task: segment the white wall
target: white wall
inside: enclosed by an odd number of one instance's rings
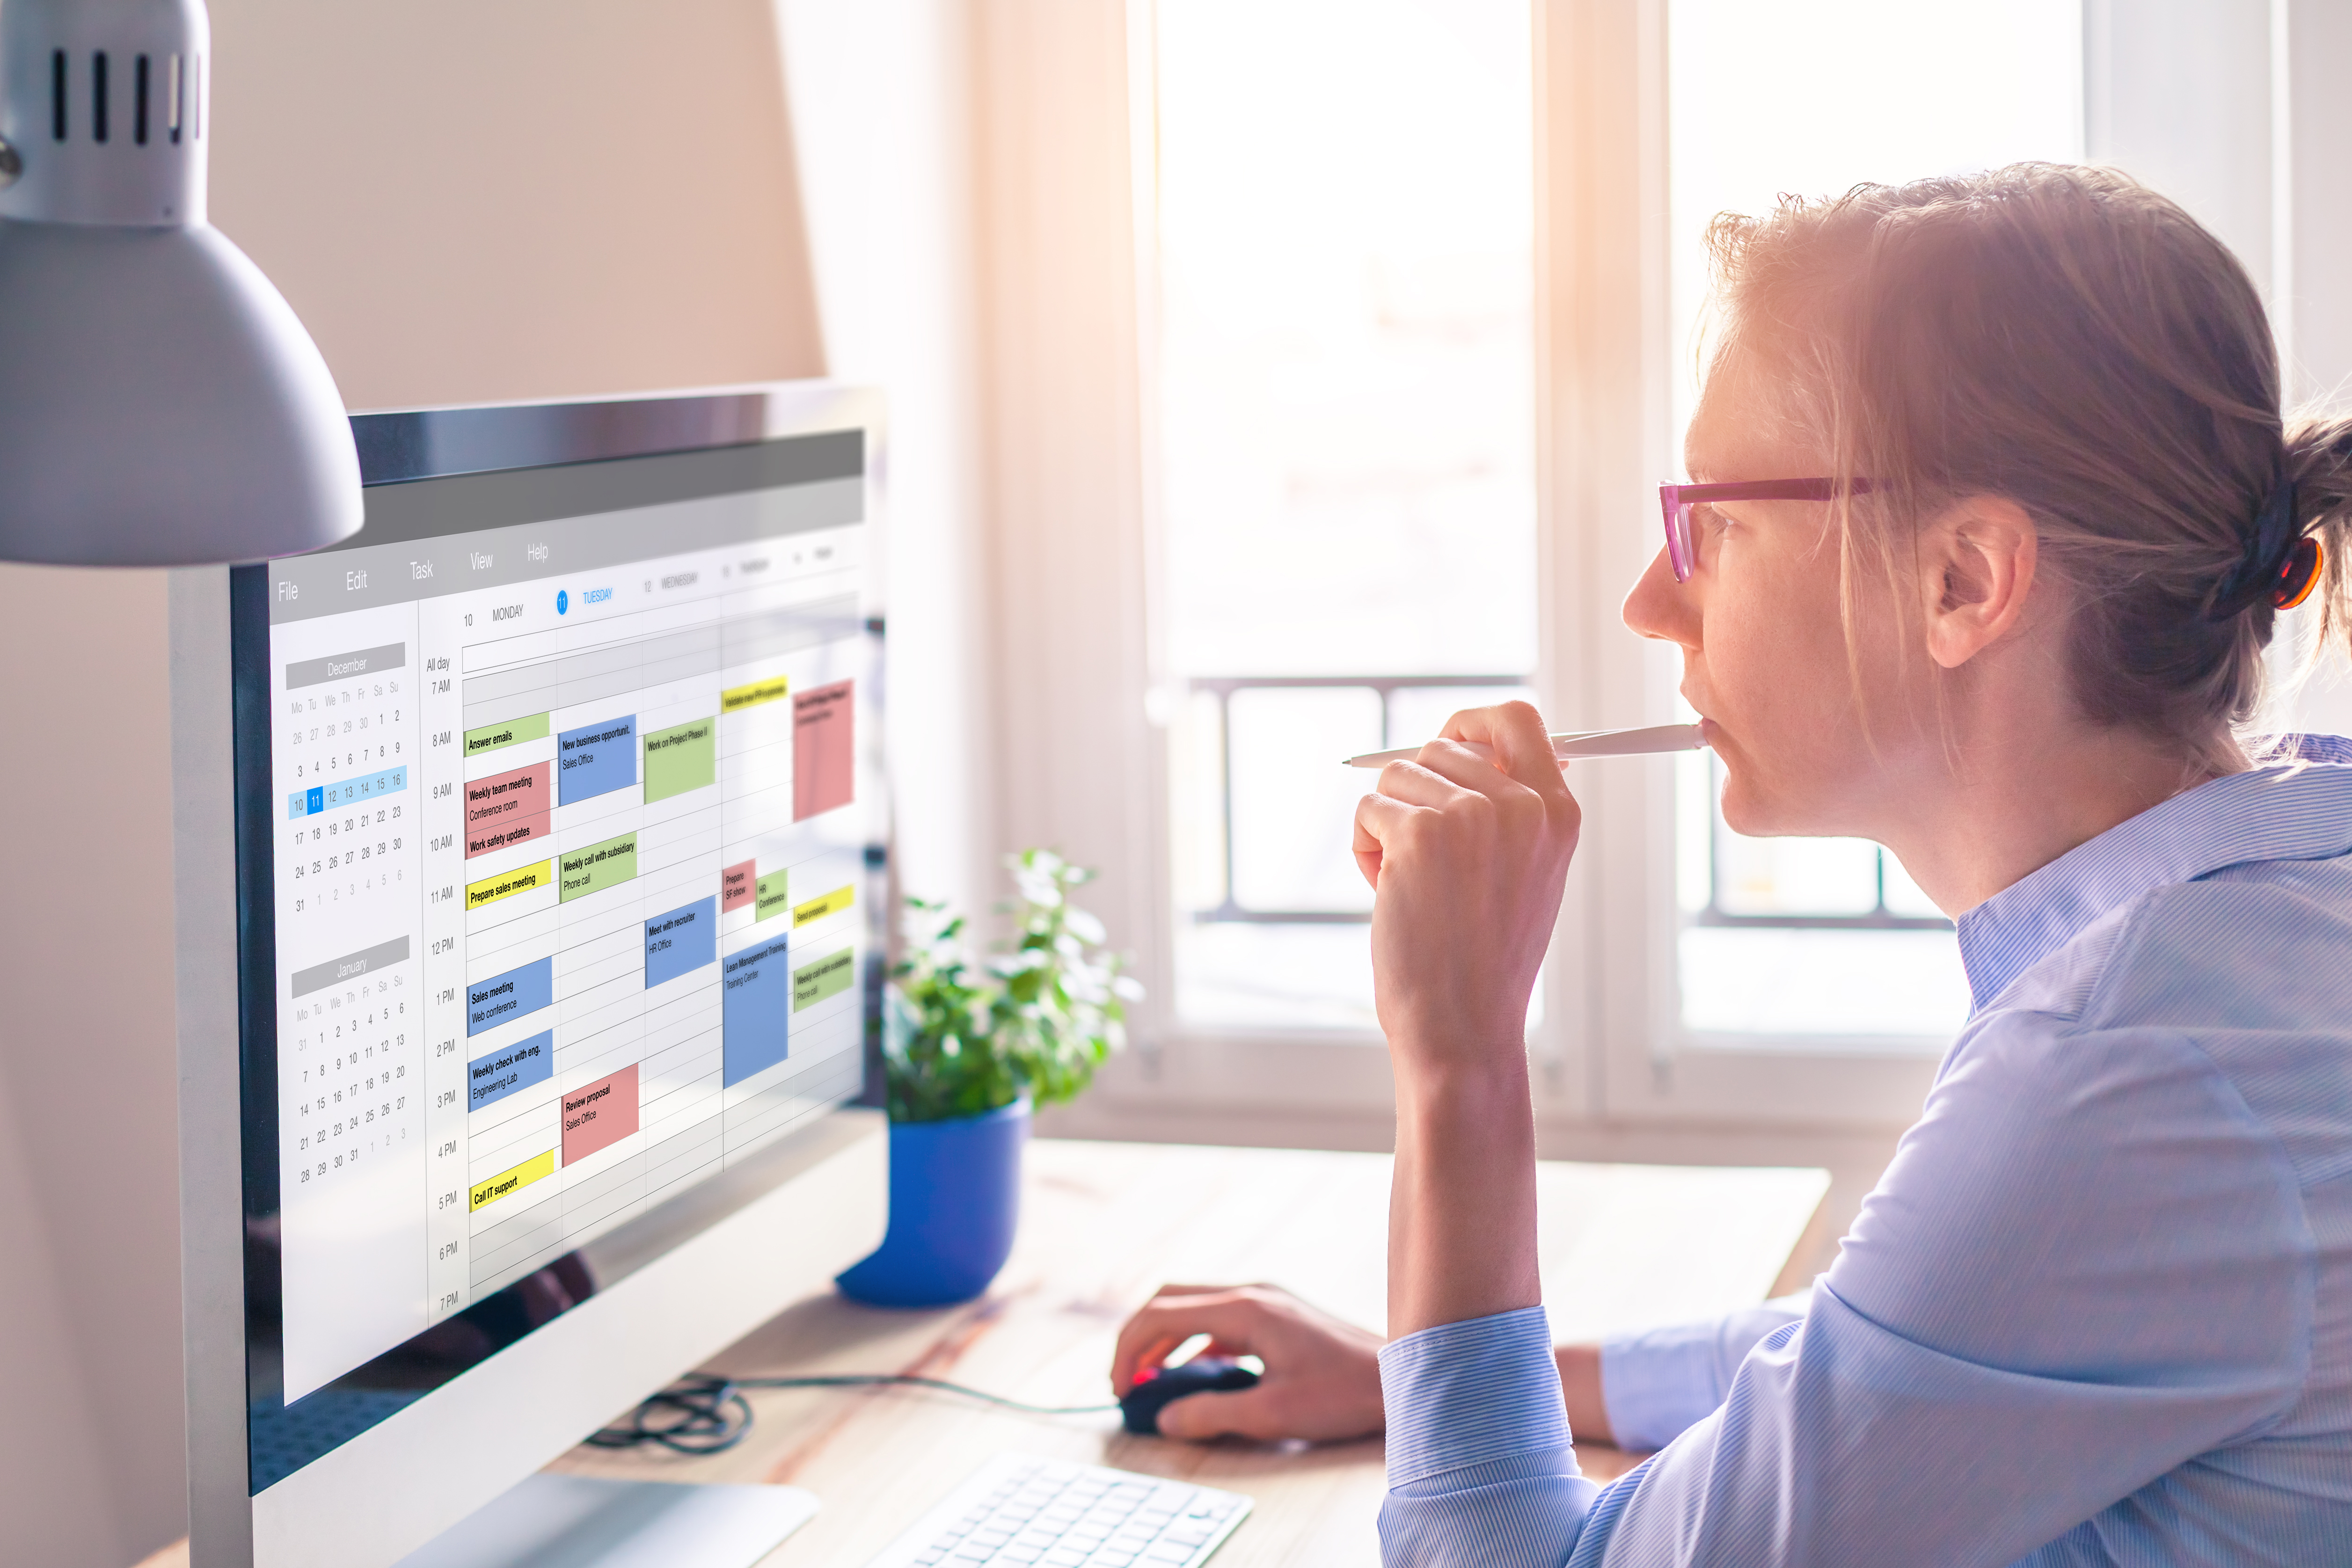
[[[2352,161],[2345,157],[2340,78],[2352,58],[2352,8],[2338,0],[2286,0],[2273,13],[2273,47],[2284,99],[2274,121],[2290,133],[2294,154],[2274,174],[2274,184],[2292,198],[2292,222],[2285,226],[2278,261],[2278,291],[2286,300],[2287,373],[2291,396],[2336,412],[2352,408],[2352,287],[2347,287],[2347,256],[2352,256]],[[2321,660],[2292,702],[2284,722],[2302,728],[2352,736],[2352,663],[2338,651]],[[2316,608],[2308,606],[2291,614],[2298,638],[2315,636]]]
[[[0,910],[0,1405],[19,1414],[0,1427],[0,1559],[67,1568],[124,1563],[177,1533],[183,1511],[168,742],[162,575],[14,568],[0,571],[0,821],[11,824]]]
[[[275,277],[319,340],[349,403],[371,407],[564,396],[823,374],[772,0],[413,0],[397,6],[215,0],[214,218]],[[0,904],[0,1561],[54,1568],[121,1568],[184,1531],[164,592],[160,576],[0,567],[0,821],[12,825]]]
[[[2342,78],[2352,58],[2352,8],[2336,0],[2293,0],[2282,6],[2285,35],[2273,39],[2284,74],[2284,112],[2277,118],[2292,130],[2295,153],[2276,182],[2293,193],[2294,218],[2283,256],[2293,336],[2290,367],[2294,394],[2341,408],[2352,404],[2352,289],[2346,287],[2347,256],[2352,256],[2352,160],[2344,157]]]
[[[562,397],[823,374],[771,0],[407,0],[397,5],[323,5],[315,0],[215,0],[213,219],[268,271],[310,328],[353,409]]]
[[[2272,0],[2084,0],[2085,149],[2091,160],[2114,163],[2180,204],[2232,249],[2268,296],[2273,267],[2272,57]]]

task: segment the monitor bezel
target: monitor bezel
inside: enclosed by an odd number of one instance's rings
[[[268,1488],[252,1484],[248,1401],[271,1369],[257,1336],[278,1332],[256,1317],[258,1294],[278,1260],[252,1221],[276,1209],[275,1161],[248,1158],[253,1126],[276,1123],[274,891],[268,867],[268,591],[262,568],[175,572],[173,583],[175,773],[189,786],[175,803],[183,1034],[184,1254],[189,1316],[192,1536],[215,1542],[197,1561],[259,1562],[253,1509],[236,1510],[224,1495],[232,1478],[238,1500],[257,1505]],[[847,428],[866,432],[866,521],[877,522],[883,430],[877,395],[828,383],[781,383],[668,395],[382,412],[352,416],[370,489],[460,476],[574,466],[740,445]],[[873,1176],[872,1126],[831,1116],[762,1160],[761,1186],[715,1219],[709,1204],[650,1266],[718,1225],[742,1231],[772,1192],[814,1172],[852,1191],[831,1240],[810,1250],[841,1266],[878,1237],[878,1209],[854,1195]],[[468,1364],[452,1366],[399,1411],[386,1413],[286,1474],[277,1485],[294,1483],[322,1458],[486,1368],[549,1323],[538,1322]],[[232,1155],[236,1247],[225,1249],[223,1155]],[[234,1071],[224,1076],[219,1026],[233,1018]],[[868,1019],[878,995],[877,944],[868,942]],[[220,892],[235,899],[228,942],[221,942]],[[864,594],[872,642],[880,636],[879,607]],[[689,1364],[724,1342],[679,1352]],[[869,879],[880,871],[879,845],[868,848]],[[256,1094],[269,1098],[266,1117],[251,1115]],[[877,837],[885,813],[874,809],[867,821]],[[226,1353],[235,1321],[235,1369]],[[363,531],[338,549],[371,543]],[[262,657],[251,649],[257,624]]]

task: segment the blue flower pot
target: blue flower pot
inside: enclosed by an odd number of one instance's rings
[[[1017,1227],[1022,1149],[1031,1126],[1031,1107],[1026,1099],[990,1113],[946,1121],[889,1125],[889,1219],[885,1239],[878,1249],[835,1278],[837,1286],[853,1300],[877,1306],[906,1308],[948,1305],[971,1300],[985,1291],[1009,1257]]]

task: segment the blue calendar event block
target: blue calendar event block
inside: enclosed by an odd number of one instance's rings
[[[645,986],[649,988],[716,961],[717,897],[713,895],[651,918],[645,923]]]
[[[559,733],[557,755],[558,804],[567,805],[631,786],[637,782],[636,716],[632,714]]]
[[[722,1034],[722,1084],[729,1087],[787,1059],[793,987],[788,960],[788,937],[779,935],[727,956],[723,970]]]

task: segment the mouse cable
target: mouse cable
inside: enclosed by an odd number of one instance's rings
[[[1041,1406],[941,1380],[908,1375],[845,1375],[732,1378],[712,1374],[696,1374],[641,1402],[625,1424],[595,1431],[584,1440],[593,1447],[623,1449],[651,1443],[681,1454],[697,1455],[722,1452],[739,1444],[750,1431],[755,1416],[742,1391],[752,1389],[835,1388],[866,1386],[912,1386],[956,1395],[1023,1413],[1048,1416],[1099,1414],[1119,1409],[1118,1403],[1071,1406]]]

